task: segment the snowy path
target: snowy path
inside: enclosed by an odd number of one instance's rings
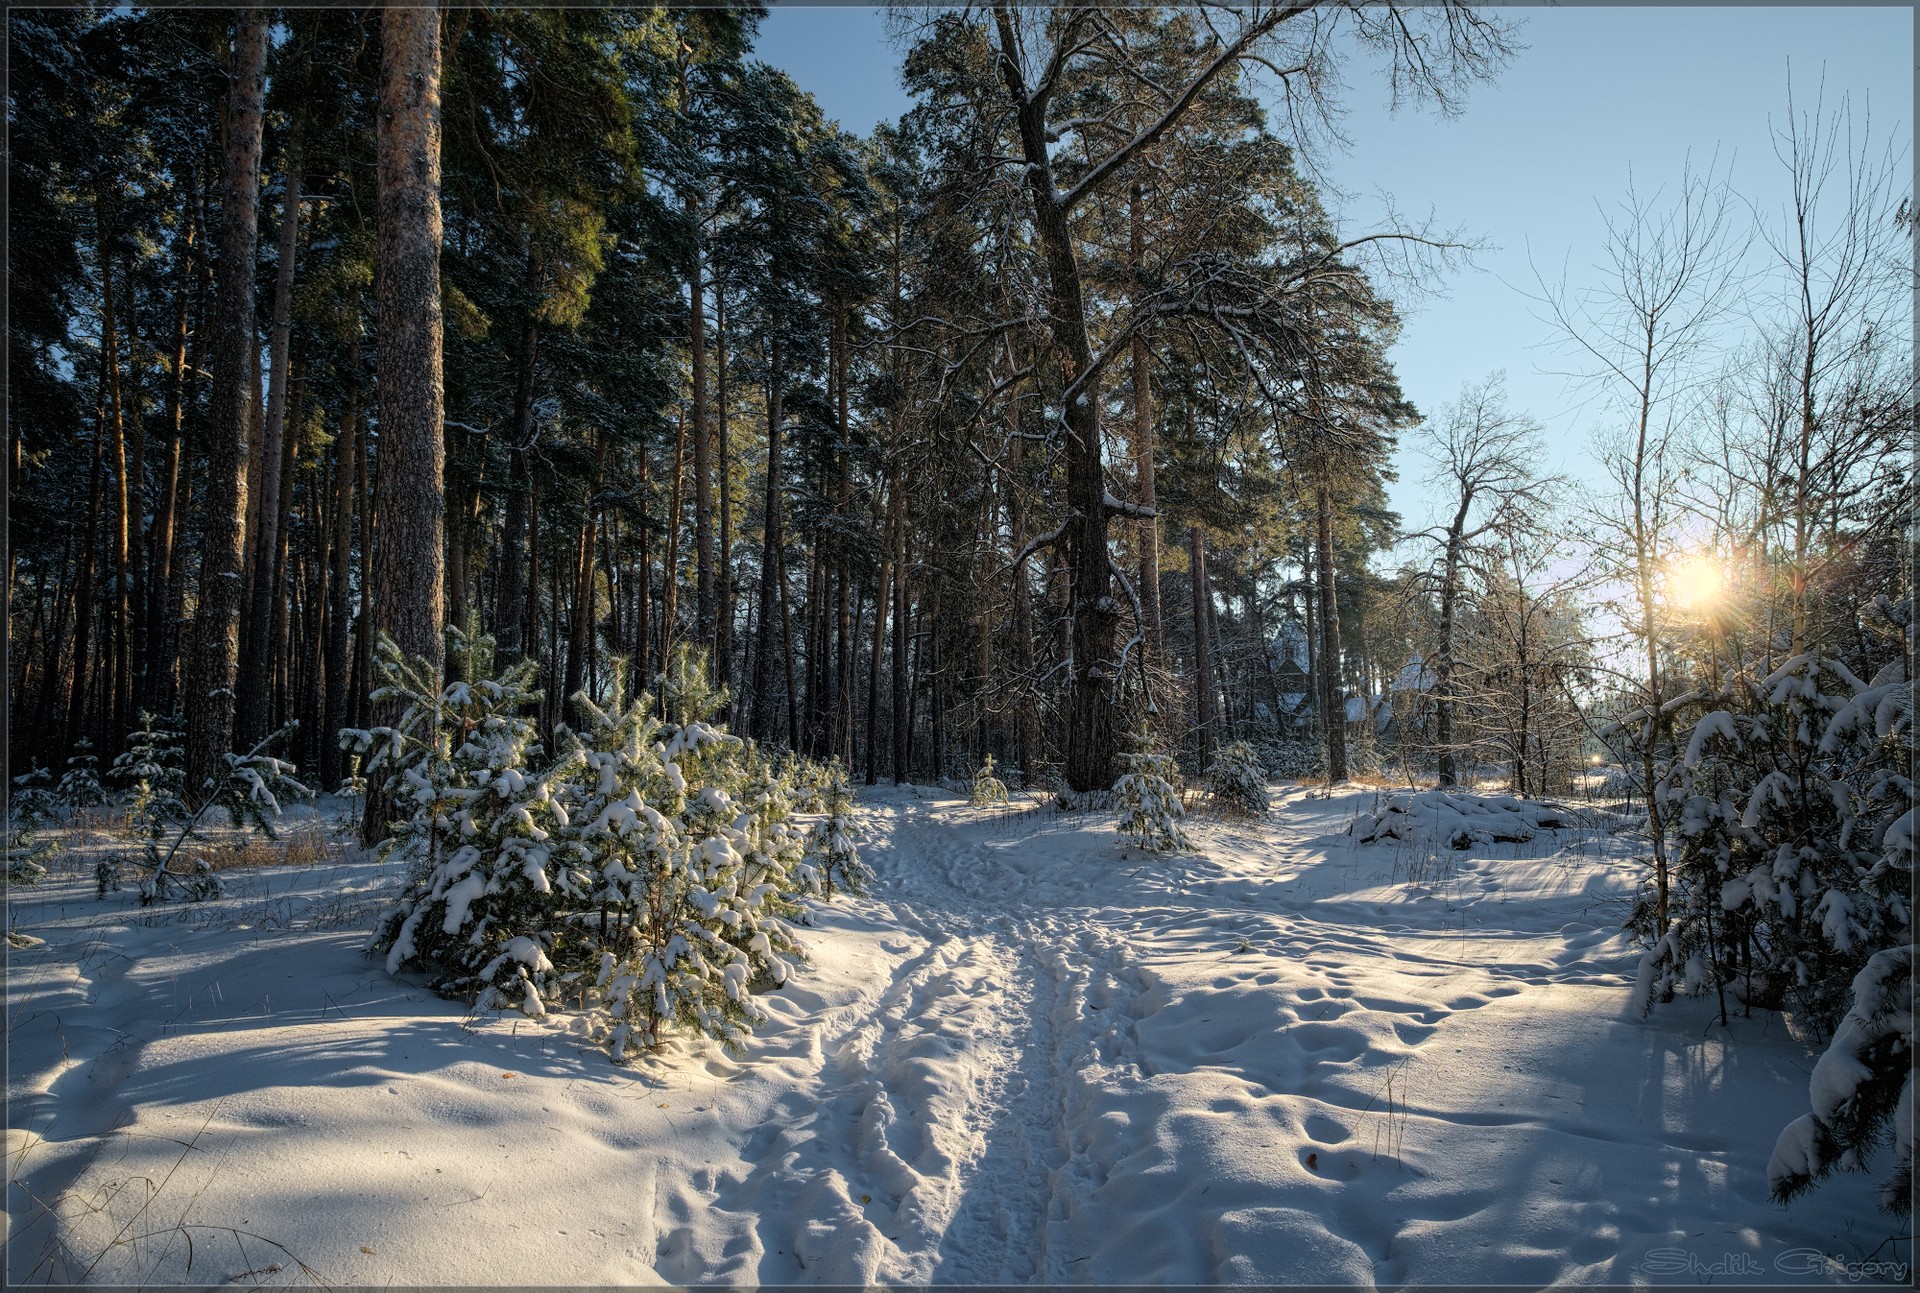
[[[1679,1003],[1646,1022],[1621,1018],[1632,957],[1616,926],[1638,872],[1596,835],[1427,855],[1342,834],[1369,794],[1280,792],[1269,824],[1195,823],[1204,858],[1128,854],[1103,816],[972,810],[951,795],[891,788],[862,793],[863,850],[879,875],[871,897],[820,907],[808,968],[763,1001],[770,1017],[738,1059],[692,1043],[624,1070],[553,1025],[479,1018],[381,973],[355,950],[386,878],[369,865],[251,874],[232,899],[157,913],[94,898],[80,874],[11,899],[9,923],[48,940],[9,959],[9,1276],[16,1281],[398,1284],[1606,1283],[1847,1282],[1820,1254],[1857,1261],[1887,1237],[1863,1178],[1843,1178],[1787,1211],[1766,1203],[1763,1167],[1775,1130],[1803,1109],[1810,1054],[1771,1018],[1736,1019],[1732,1044],[1707,1029],[1704,1003]]]
[[[770,1175],[783,1189],[824,1204],[826,1224],[763,1259],[756,1277],[767,1282],[1065,1282],[1074,1259],[1059,1254],[1055,1232],[1102,1177],[1066,1132],[1076,1116],[1074,1074],[1092,1063],[1122,1063],[1140,978],[1127,969],[1117,943],[1082,911],[1024,912],[1019,903],[996,902],[991,850],[933,818],[916,802],[896,802],[870,815],[870,853],[882,876],[870,906],[917,940],[865,1012],[822,1028],[823,1084],[817,1093],[789,1098],[741,1153],[755,1168],[714,1202],[759,1196]]]

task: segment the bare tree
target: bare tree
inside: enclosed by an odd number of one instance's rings
[[[1788,203],[1775,222],[1756,212],[1759,238],[1775,263],[1774,289],[1759,297],[1763,353],[1759,424],[1766,434],[1764,495],[1775,504],[1768,519],[1784,531],[1793,654],[1811,644],[1809,582],[1820,539],[1837,501],[1865,487],[1874,469],[1886,466],[1895,425],[1911,434],[1910,416],[1900,414],[1911,395],[1911,242],[1897,215],[1910,196],[1903,188],[1905,151],[1891,141],[1876,149],[1865,112],[1856,128],[1851,103],[1845,96],[1829,115],[1821,89],[1810,112],[1797,107],[1789,77],[1786,121],[1774,127],[1774,152],[1790,181]]]
[[[1579,295],[1549,284],[1535,271],[1543,320],[1555,329],[1580,366],[1573,374],[1599,396],[1608,419],[1598,437],[1601,464],[1618,491],[1595,507],[1597,564],[1629,587],[1620,609],[1644,655],[1645,679],[1635,717],[1641,777],[1648,791],[1649,829],[1657,889],[1656,922],[1667,928],[1670,875],[1662,808],[1654,794],[1661,748],[1666,739],[1668,693],[1660,648],[1662,582],[1676,524],[1683,466],[1678,433],[1686,416],[1698,405],[1718,327],[1727,314],[1745,247],[1737,238],[1731,218],[1733,199],[1711,165],[1703,175],[1686,169],[1675,193],[1642,197],[1629,178],[1627,195],[1615,213],[1607,215],[1599,282]]]
[[[1465,386],[1459,398],[1425,426],[1424,451],[1433,467],[1426,481],[1444,494],[1454,508],[1447,524],[1421,531],[1419,537],[1437,546],[1435,565],[1439,610],[1438,636],[1427,659],[1433,674],[1434,728],[1440,786],[1457,785],[1458,771],[1455,738],[1454,660],[1456,619],[1468,566],[1489,536],[1512,533],[1541,501],[1549,485],[1537,467],[1542,447],[1540,425],[1531,415],[1507,409],[1504,372]]]
[[[1476,553],[1474,611],[1460,645],[1457,680],[1471,713],[1468,721],[1477,748],[1508,764],[1512,791],[1521,796],[1558,793],[1570,782],[1587,726],[1574,700],[1590,679],[1594,643],[1585,623],[1584,599],[1594,579],[1587,563],[1567,562],[1566,523],[1558,505],[1561,481],[1547,482],[1526,511],[1517,509]]]

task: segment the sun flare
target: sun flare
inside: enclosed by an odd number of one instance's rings
[[[1677,605],[1691,609],[1705,609],[1721,601],[1725,586],[1725,568],[1720,558],[1710,554],[1697,553],[1674,559],[1668,566],[1667,583],[1670,596]]]

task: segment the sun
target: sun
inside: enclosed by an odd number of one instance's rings
[[[1675,559],[1668,563],[1666,582],[1671,599],[1681,607],[1698,610],[1711,607],[1722,599],[1726,582],[1726,573],[1723,561],[1717,556],[1706,553],[1693,553]]]

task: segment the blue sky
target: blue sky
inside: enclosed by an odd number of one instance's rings
[[[1468,381],[1505,369],[1512,403],[1543,421],[1556,468],[1594,481],[1587,450],[1603,412],[1553,373],[1568,366],[1520,290],[1535,288],[1530,259],[1553,281],[1563,272],[1576,289],[1599,254],[1603,229],[1599,207],[1617,204],[1631,175],[1642,193],[1676,183],[1690,155],[1697,171],[1716,156],[1737,192],[1763,210],[1778,210],[1786,193],[1768,130],[1785,112],[1789,64],[1803,106],[1824,81],[1828,103],[1850,94],[1857,122],[1870,106],[1873,137],[1903,140],[1910,167],[1916,56],[1912,10],[1904,7],[1605,7],[1506,9],[1520,21],[1523,50],[1494,83],[1476,88],[1463,115],[1449,120],[1411,108],[1389,113],[1385,86],[1362,58],[1345,68],[1348,150],[1326,158],[1326,175],[1349,199],[1336,203],[1353,231],[1378,227],[1384,190],[1405,217],[1425,217],[1489,244],[1473,266],[1451,275],[1441,298],[1411,303],[1393,358],[1407,394],[1424,414],[1436,412]],[[803,7],[780,4],[763,27],[757,55],[786,70],[847,128],[863,132],[910,106],[896,75],[903,52],[888,43],[883,11],[853,6]],[[1423,524],[1433,510],[1418,480],[1422,465],[1404,449],[1394,500],[1411,525]]]

